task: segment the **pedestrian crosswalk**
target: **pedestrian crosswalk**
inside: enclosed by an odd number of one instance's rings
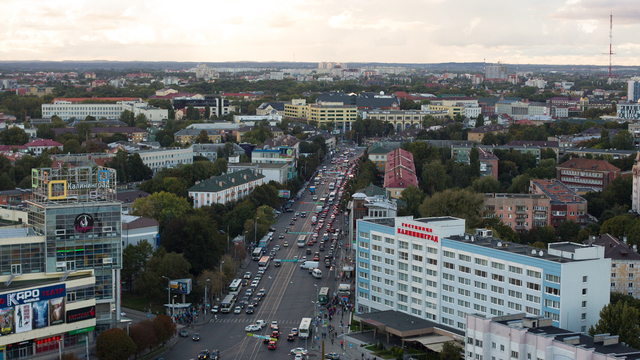
[[[259,319],[251,318],[226,318],[218,317],[218,321],[212,320],[212,322],[229,323],[243,323],[250,324],[254,323],[254,322]],[[297,325],[301,322],[298,320],[277,320],[276,318],[276,320],[280,326],[285,325]],[[269,322],[269,323],[274,320],[272,319],[265,319],[265,321]]]

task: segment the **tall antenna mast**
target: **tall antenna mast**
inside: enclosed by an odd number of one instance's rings
[[[609,54],[609,82],[611,81],[612,75],[612,55],[616,55],[612,52],[612,12],[610,15],[610,32],[609,36],[610,40],[610,50],[608,54]]]

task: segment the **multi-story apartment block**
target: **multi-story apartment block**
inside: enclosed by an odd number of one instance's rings
[[[335,124],[336,129],[347,131],[352,130],[353,123],[357,120],[357,106],[353,105],[346,105],[336,102],[337,103],[330,102],[332,103],[327,103],[309,104],[307,111],[307,121],[315,121],[320,125],[331,122]]]
[[[620,342],[618,335],[602,334],[596,334],[592,337],[585,334],[584,330],[579,332],[553,326],[551,319],[539,316],[529,316],[523,313],[514,313],[508,315],[493,317],[488,317],[481,314],[470,314],[466,320],[467,327],[466,331],[465,360],[491,360],[496,359],[531,360],[551,360],[555,359],[572,360],[615,360],[623,357],[630,360],[640,357],[640,350],[632,348]],[[582,310],[581,314],[586,316],[593,315]]]
[[[211,143],[217,144],[222,142],[222,138],[219,132],[211,129],[182,129],[174,134],[174,140],[184,145],[188,143],[193,144],[202,131],[206,133],[208,138]]]
[[[148,166],[153,172],[155,174],[163,168],[172,168],[182,164],[193,164],[193,147],[187,148],[167,148],[147,150],[143,150],[133,151],[140,156],[144,164]]]
[[[626,236],[622,241],[615,237],[609,234],[604,234],[599,236],[591,236],[583,242],[585,244],[602,246],[605,250],[605,257],[611,259],[611,287],[610,291],[629,295],[640,299],[640,255],[637,251],[637,245],[632,246],[627,243]]]
[[[219,117],[228,114],[236,109],[230,104],[229,100],[217,95],[193,95],[195,96],[172,97],[172,103],[175,109],[185,109],[192,105],[196,109],[204,109],[209,105],[211,117]]]
[[[637,103],[640,98],[640,82],[638,81],[630,80],[632,81],[628,81],[628,87],[627,98],[629,102],[635,102]]]
[[[135,115],[144,114],[150,122],[166,121],[168,117],[168,110],[156,108],[148,105],[148,103],[136,98],[55,98],[52,104],[41,104],[42,118],[50,118],[55,115],[59,117],[63,120],[68,120],[72,118],[83,119],[88,116],[92,116],[97,119],[118,120],[124,110],[132,111]],[[85,103],[85,101],[93,101],[98,101],[113,102],[111,103]]]
[[[284,116],[289,118],[298,119],[307,119],[307,113],[308,107],[305,99],[292,99],[291,103],[286,103],[284,106]]]
[[[294,179],[297,175],[297,161],[299,153],[299,140],[291,135],[287,135],[270,139],[259,145],[254,148],[251,154],[251,160],[252,164],[275,164],[286,165],[287,167],[286,181]]]
[[[12,190],[8,190],[0,191],[0,205],[14,204],[18,204],[26,201],[32,198],[32,191],[29,189],[16,189]]]
[[[349,211],[349,225],[347,234],[354,245],[356,237],[356,224],[357,220],[368,218],[385,218],[397,216],[397,204],[395,199],[389,197],[386,190],[372,184],[365,188],[358,190],[352,197],[352,201],[348,201],[347,208]],[[352,246],[351,249],[354,250],[356,246]]]
[[[396,199],[400,198],[402,191],[410,186],[418,187],[417,177],[415,173],[415,166],[413,158],[413,154],[405,150],[399,148],[394,150],[387,155],[387,161],[385,166],[384,187],[389,193],[391,197]]]
[[[616,110],[618,111],[616,115],[618,119],[631,120],[636,120],[640,119],[640,103],[634,102],[620,102],[617,106]]]
[[[209,206],[212,204],[224,204],[240,200],[247,196],[257,187],[265,183],[265,176],[261,174],[257,174],[249,170],[241,170],[243,171],[234,172],[211,178],[197,183],[192,187],[188,189],[188,196],[193,199],[195,209],[205,206]]]
[[[368,150],[368,156],[369,160],[373,162],[376,166],[379,171],[384,171],[386,166],[387,157],[391,150],[384,147],[379,144],[377,146],[373,147]]]
[[[485,80],[506,80],[507,78],[507,66],[505,65],[501,65],[499,62],[498,64],[486,65],[485,68]]]
[[[498,178],[498,161],[499,161],[498,157],[489,150],[482,148],[478,148],[479,154],[480,170],[480,174],[482,177],[487,176],[491,176],[496,179]]]
[[[193,150],[193,156],[202,156],[207,158],[213,162],[218,158],[218,150],[222,151],[227,143],[221,143],[217,144],[195,144],[191,146]],[[245,153],[243,149],[237,144],[233,143],[233,151],[231,156],[238,156]]]
[[[574,158],[556,166],[556,179],[561,181],[570,188],[589,188],[595,191],[601,191],[613,181],[616,177],[620,175],[620,169],[604,160],[600,160],[581,158]]]
[[[640,160],[640,153],[637,153],[635,161],[634,159],[634,164],[632,168],[632,203],[631,210],[636,213],[640,213],[640,164],[638,163]]]
[[[357,221],[356,256],[356,311],[362,313],[389,310],[402,312],[460,329],[466,329],[466,316],[473,313],[496,316],[525,312],[530,315],[550,317],[555,327],[562,325],[573,331],[585,331],[598,320],[598,313],[609,301],[609,272],[611,260],[605,258],[603,247],[566,243],[553,243],[545,250],[483,236],[483,231],[475,235],[465,234],[465,220],[447,217],[414,219],[410,217],[391,218],[365,219]]]
[[[530,181],[529,194],[543,194],[550,198],[550,214],[548,218],[547,224],[558,228],[564,221],[573,221],[585,226],[590,222],[590,218],[587,212],[588,205],[587,200],[582,197],[558,180],[552,179],[534,179]]]
[[[533,227],[550,225],[551,198],[544,194],[521,194],[499,193],[487,193],[485,196],[484,216],[488,218],[499,218],[504,224],[509,226],[515,231],[519,233],[531,230]]]

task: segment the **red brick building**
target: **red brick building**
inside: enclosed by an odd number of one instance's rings
[[[553,179],[535,179],[530,181],[529,194],[545,194],[551,199],[550,204],[550,215],[548,224],[556,228],[566,221],[573,221],[586,227],[590,219],[587,213],[587,200],[583,198],[560,181]]]
[[[585,188],[589,188],[595,191],[601,191],[612,182],[614,178],[620,175],[620,169],[603,160],[588,159],[582,158],[574,158],[556,166],[556,179],[562,182],[572,189]]]

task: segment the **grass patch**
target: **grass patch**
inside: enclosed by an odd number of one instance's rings
[[[146,296],[142,295],[137,295],[132,293],[126,292],[122,292],[122,307],[128,308],[144,312],[144,311],[149,309],[150,306],[152,313],[156,314],[162,314],[165,312],[164,303],[158,299],[154,298],[150,298]]]

